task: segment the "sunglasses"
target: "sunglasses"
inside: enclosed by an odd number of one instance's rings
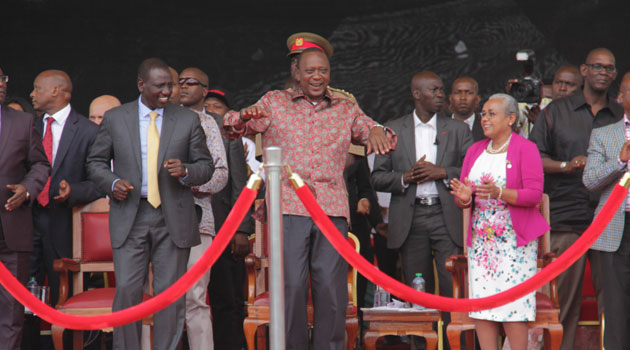
[[[186,84],[190,86],[193,86],[200,85],[205,88],[208,86],[202,83],[198,80],[194,78],[180,78],[178,81],[179,84],[182,85]]]

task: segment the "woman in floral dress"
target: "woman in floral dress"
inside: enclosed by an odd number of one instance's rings
[[[537,238],[548,230],[549,226],[536,207],[542,197],[544,177],[541,158],[535,145],[512,131],[518,112],[517,102],[511,96],[504,94],[494,94],[483,107],[481,122],[486,139],[473,144],[468,151],[462,167],[461,180],[452,179],[451,186],[457,205],[463,208],[473,207],[467,238],[470,298],[479,298],[493,295],[511,288],[532,277],[537,271]],[[535,291],[497,308],[469,313],[475,321],[475,326],[482,349],[497,349],[498,324],[502,323],[513,350],[527,349],[527,322],[535,320],[536,310]]]

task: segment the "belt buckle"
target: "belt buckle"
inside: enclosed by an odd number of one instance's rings
[[[432,198],[426,197],[422,197],[424,198],[420,198],[420,204],[428,206],[431,205],[432,201]]]

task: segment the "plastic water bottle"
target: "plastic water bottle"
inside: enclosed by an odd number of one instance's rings
[[[29,292],[38,298],[39,298],[39,287],[35,277],[31,277],[29,281],[27,282],[26,287]],[[25,308],[25,314],[29,315],[33,315],[32,311],[26,307]]]
[[[389,303],[390,299],[390,293],[387,291],[382,287],[377,285],[375,288],[374,297],[374,301],[373,305],[374,307],[385,306]]]
[[[425,292],[425,281],[422,276],[422,273],[416,273],[416,277],[413,279],[412,284],[413,289],[414,289],[421,292]],[[422,305],[413,304],[413,308],[420,310],[426,309]]]

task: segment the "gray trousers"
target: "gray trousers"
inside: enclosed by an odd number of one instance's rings
[[[628,332],[630,328],[630,214],[626,213],[624,230],[620,246],[616,252],[599,252],[601,264],[604,287],[605,318],[604,347],[607,349],[630,349],[630,336]]]
[[[406,284],[411,285],[416,273],[421,273],[425,281],[425,292],[434,293],[436,287],[433,269],[433,260],[435,260],[439,283],[439,292],[440,296],[452,297],[452,278],[450,274],[445,268],[445,260],[453,255],[461,253],[461,249],[454,243],[447,229],[441,205],[424,206],[416,204],[414,208],[414,216],[410,231],[400,250],[402,266]],[[450,321],[450,313],[443,312],[444,330]]]
[[[190,248],[179,248],[175,246],[169,235],[160,207],[155,209],[145,200],[141,200],[137,215],[128,237],[121,248],[113,249],[116,283],[116,292],[113,304],[113,310],[118,311],[140,303],[143,295],[143,287],[147,277],[149,262],[152,262],[154,295],[159,294],[179,279],[186,272]],[[154,349],[175,349],[178,345],[182,336],[185,319],[185,297],[183,296],[175,302],[153,316],[154,326]],[[141,321],[114,328],[114,349],[122,349],[135,350],[141,348]]]
[[[313,349],[317,350],[324,349],[344,350],[346,308],[348,304],[347,277],[348,266],[346,262],[327,240],[310,217],[291,215],[283,215],[283,236],[285,301],[286,349],[304,350],[309,349],[307,312],[306,308],[310,283],[314,308]],[[332,222],[343,235],[347,238],[348,227],[347,220],[342,217],[331,217]]]
[[[586,259],[588,258],[591,265],[591,273],[592,279],[597,296],[598,313],[602,312],[604,308],[604,300],[602,275],[599,273],[600,269],[600,255],[597,251],[589,250],[583,255],[577,261],[558,276],[558,291],[560,310],[560,321],[563,327],[562,350],[572,350],[575,348],[574,344],[577,327],[579,321],[582,295],[582,291]],[[572,232],[556,231],[552,230],[550,235],[551,247],[552,252],[556,253],[558,256],[568,249],[580,236],[581,232]]]
[[[0,285],[0,305],[2,305],[0,316],[0,348],[10,350],[16,350],[20,349],[24,320],[24,308],[4,287]],[[4,232],[0,221],[0,260],[11,273],[24,285],[28,277],[30,252],[16,252],[8,249],[5,241]]]

